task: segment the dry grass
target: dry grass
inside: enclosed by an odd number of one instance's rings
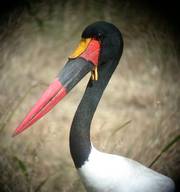
[[[180,172],[179,161],[180,96],[180,68],[178,55],[169,28],[163,20],[157,19],[153,12],[144,7],[136,6],[129,2],[120,4],[115,1],[100,2],[79,0],[75,1],[58,2],[40,1],[29,4],[28,9],[24,9],[20,17],[15,18],[12,14],[0,37],[1,41],[0,46],[0,123],[0,191],[5,192],[32,192],[60,191],[64,192],[77,191],[84,191],[75,170],[69,153],[68,140],[69,128],[77,106],[80,100],[89,77],[84,78],[74,90],[51,112],[29,130],[12,140],[11,136],[12,132],[49,83],[53,80],[66,61],[68,56],[79,41],[81,32],[86,25],[97,20],[104,20],[112,22],[120,28],[123,34],[125,44],[124,52],[119,65],[102,99],[92,124],[92,139],[96,146],[101,150],[126,156],[139,161],[147,166],[153,164],[152,168],[172,177],[177,180]]]

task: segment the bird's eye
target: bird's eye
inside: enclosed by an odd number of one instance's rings
[[[103,36],[101,32],[99,32],[98,35],[99,39],[100,38]]]

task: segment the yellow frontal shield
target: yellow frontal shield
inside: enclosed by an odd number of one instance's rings
[[[79,56],[85,51],[88,46],[88,45],[91,40],[91,38],[86,38],[88,39],[81,39],[81,40],[78,46],[75,50],[69,57],[70,59],[77,58]]]

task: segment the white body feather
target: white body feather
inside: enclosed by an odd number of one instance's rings
[[[81,178],[88,192],[173,192],[175,189],[174,182],[169,178],[150,169],[133,160],[120,156],[109,154],[103,153],[99,151],[92,147],[92,149],[88,159],[82,167],[78,171]]]

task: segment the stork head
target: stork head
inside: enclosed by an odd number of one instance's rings
[[[82,38],[85,39],[90,38],[98,40],[100,42],[101,46],[98,65],[100,65],[103,63],[108,63],[109,60],[115,59],[119,60],[120,56],[122,52],[123,44],[122,36],[118,28],[114,25],[110,23],[103,21],[99,21],[90,25],[85,28],[82,34]]]
[[[92,77],[91,75],[92,80],[98,80],[98,70],[101,70],[101,66],[108,62],[106,61],[113,60],[119,60],[122,50],[123,43],[120,32],[114,25],[106,22],[101,21],[92,24],[86,27],[82,34],[82,38],[78,46],[72,54],[70,55],[68,60],[64,67],[57,77],[50,85],[40,98],[35,104],[32,108],[30,112],[28,113],[24,119],[16,129],[13,135],[14,136],[19,134],[23,131],[29,127],[51,110],[73,87],[89,72],[92,71]]]

